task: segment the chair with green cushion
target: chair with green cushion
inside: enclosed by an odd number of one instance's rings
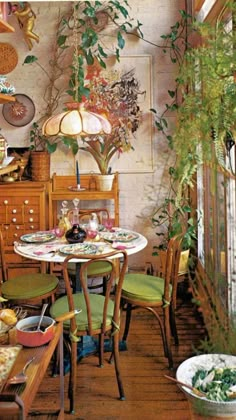
[[[0,230],[0,260],[2,276],[2,283],[0,287],[0,294],[3,298],[7,299],[6,305],[25,303],[23,304],[35,304],[42,303],[42,301],[50,299],[51,303],[55,301],[55,296],[58,286],[59,281],[56,276],[50,274],[36,273],[24,274],[8,279],[8,271],[7,264],[5,258],[4,242],[2,233]]]
[[[176,298],[177,288],[178,271],[181,248],[182,236],[171,238],[168,244],[165,275],[164,278],[143,274],[128,273],[125,276],[122,289],[122,302],[123,306],[126,310],[126,319],[125,328],[122,340],[126,341],[128,335],[132,310],[136,308],[144,308],[153,313],[159,324],[163,342],[164,354],[168,359],[169,367],[173,369],[173,361],[171,347],[171,332],[177,346],[178,344],[178,337],[175,319]],[[158,312],[161,307],[162,313]]]
[[[68,255],[63,264],[63,274],[66,290],[66,295],[57,299],[50,309],[50,314],[53,318],[57,318],[66,312],[70,312],[76,309],[82,309],[82,312],[74,317],[70,320],[63,323],[64,327],[64,334],[69,342],[71,366],[69,384],[70,412],[74,413],[74,405],[76,389],[77,348],[78,337],[89,336],[98,336],[98,347],[99,365],[102,366],[104,361],[104,341],[105,337],[109,337],[112,342],[112,356],[110,360],[114,358],[115,371],[119,392],[120,399],[125,399],[120,370],[119,355],[119,337],[120,315],[120,301],[122,284],[127,267],[127,256],[126,251],[112,251],[111,253],[102,255],[89,255],[90,260],[86,261],[81,264],[80,272],[81,292],[73,293],[68,272],[68,266],[72,258],[85,259],[85,255]],[[110,273],[107,282],[105,295],[90,293],[87,287],[87,272],[89,268],[95,262],[105,262],[110,265]],[[114,292],[113,286],[116,275],[116,254],[122,254],[123,260],[119,274],[119,278]]]

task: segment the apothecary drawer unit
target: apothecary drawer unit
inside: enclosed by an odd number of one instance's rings
[[[47,229],[47,213],[48,209],[47,198],[47,186],[43,183],[36,183],[28,181],[30,182],[17,182],[10,184],[0,184],[0,229],[2,230],[6,249],[6,257],[9,268],[8,276],[10,277],[25,271],[32,272],[38,272],[43,268],[39,262],[29,260],[16,255],[13,249],[14,245],[14,241],[18,241],[23,234],[31,233],[39,230],[43,230]]]

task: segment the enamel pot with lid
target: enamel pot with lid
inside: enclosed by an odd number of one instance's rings
[[[28,317],[17,322],[16,327],[17,342],[25,346],[30,347],[36,347],[41,346],[49,342],[54,336],[54,327],[55,321],[53,318],[46,316],[43,317],[40,330],[36,331],[39,322],[40,316],[31,316],[33,317]]]

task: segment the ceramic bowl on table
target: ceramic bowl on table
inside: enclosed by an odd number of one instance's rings
[[[46,316],[43,317],[41,325],[41,331],[36,331],[37,326],[40,318],[40,316],[34,316],[23,319],[16,324],[16,330],[17,342],[27,347],[36,347],[41,346],[49,342],[54,336],[54,327],[55,321],[53,318]]]
[[[176,372],[176,376],[177,380],[192,386],[192,379],[198,370],[210,370],[214,368],[236,368],[236,356],[221,354],[202,354],[185,360],[178,368]],[[213,401],[204,397],[200,397],[188,388],[181,386],[182,391],[184,392],[190,404],[193,413],[196,413],[206,417],[207,416],[222,419],[230,419],[228,420],[236,419],[236,399],[232,399],[231,401]]]

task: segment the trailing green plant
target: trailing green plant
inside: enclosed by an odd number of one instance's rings
[[[51,146],[50,145],[48,139],[44,136],[43,136],[40,128],[38,123],[36,122],[35,121],[32,125],[30,132],[30,145],[29,149],[35,151],[45,151],[47,145]]]
[[[175,169],[171,167],[169,170],[171,185],[168,197],[164,199],[163,203],[157,208],[152,216],[152,223],[156,230],[156,234],[159,240],[159,244],[153,246],[153,256],[157,256],[159,250],[166,249],[170,239],[176,235],[183,233],[182,250],[193,248],[197,238],[196,233],[197,225],[199,221],[193,213],[196,212],[192,207],[188,196],[182,195],[181,200],[176,200],[176,191],[174,187],[175,183],[174,178]]]
[[[163,45],[157,45],[157,47],[161,49],[164,54],[168,54],[170,59],[173,64],[177,64],[181,67],[184,60],[184,55],[187,49],[190,45],[188,41],[187,33],[193,30],[193,17],[184,10],[179,10],[180,17],[170,29],[169,33],[161,35],[161,39],[164,41]],[[167,140],[171,149],[173,148],[171,130],[173,131],[174,127],[169,127],[168,117],[170,113],[176,113],[182,98],[179,93],[180,81],[179,77],[176,77],[174,89],[167,89],[168,96],[170,99],[164,106],[163,110],[160,114],[155,108],[150,109],[155,118],[155,126],[159,132],[161,132]]]
[[[202,22],[198,22],[181,10],[181,18],[171,29],[170,33],[162,36],[170,49],[164,48],[164,52],[169,52],[172,62],[178,62],[179,69],[174,90],[167,90],[171,101],[166,104],[162,114],[158,115],[157,110],[151,109],[155,116],[155,124],[157,128],[167,139],[170,147],[176,154],[177,159],[175,169],[175,176],[179,183],[177,196],[177,200],[181,200],[183,190],[187,187],[193,187],[195,174],[200,165],[214,162],[225,171],[232,171],[230,165],[226,163],[229,152],[227,139],[231,138],[231,145],[234,144],[236,121],[236,51],[234,47],[236,45],[235,30],[225,26],[220,20],[215,26]],[[168,122],[168,115],[171,111],[176,113],[176,124],[171,131]],[[227,1],[225,7],[235,15],[236,11],[236,2]],[[192,46],[189,41],[194,36],[201,41],[196,45]]]

